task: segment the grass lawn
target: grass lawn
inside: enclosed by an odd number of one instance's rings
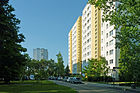
[[[45,80],[41,81],[32,80],[34,81],[29,80],[31,81],[26,81],[22,82],[20,81],[16,81],[10,82],[12,83],[8,85],[4,84],[0,84],[0,93],[77,93],[76,91],[68,87],[57,85],[54,83],[50,81]]]

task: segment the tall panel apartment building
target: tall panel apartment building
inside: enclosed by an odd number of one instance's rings
[[[114,67],[118,67],[119,56],[119,49],[115,49],[117,40],[114,38],[116,35],[117,30],[114,30],[114,26],[112,26],[108,23],[110,22],[102,22],[101,17],[102,15],[103,17],[103,11],[99,9],[94,7],[94,5],[87,4],[83,10],[82,15],[82,25],[81,29],[82,34],[81,36],[82,40],[80,41],[76,41],[78,40],[77,29],[77,21],[69,33],[69,60],[70,72],[75,74],[79,67],[77,65],[78,62],[82,62],[82,70],[88,63],[88,59],[94,58],[97,59],[101,56],[106,58],[108,62],[108,67],[110,67],[110,71],[108,75],[118,79],[118,74],[117,69],[115,73],[112,71],[114,71],[113,69]],[[114,1],[114,7],[115,9],[118,4],[118,1]],[[82,49],[80,52],[83,55],[78,54],[78,47]],[[79,61],[77,56],[82,56],[80,57],[79,57]],[[111,9],[113,9],[112,7]],[[81,41],[81,45],[80,43]],[[79,66],[81,66],[80,64]],[[81,70],[81,67],[80,68]]]
[[[100,9],[94,7],[94,5],[87,4],[83,10],[82,17],[82,59],[83,63],[82,67],[86,66],[86,65],[88,61],[88,59],[94,58],[98,59],[101,55],[101,10],[98,10]]]
[[[43,59],[48,60],[48,50],[43,48],[35,48],[37,49],[33,49],[33,57],[35,60],[39,60]]]
[[[70,73],[76,73],[74,74],[81,73],[81,69],[82,59],[82,36],[81,38],[82,34],[82,17],[80,16],[77,20],[76,22],[69,33],[69,61]]]
[[[116,72],[113,72],[113,67],[118,67],[119,55],[120,57],[119,53],[120,53],[118,48],[115,48],[116,46],[117,39],[114,38],[116,35],[117,30],[115,30],[113,25],[112,24],[111,26],[109,21],[107,22],[105,22],[101,21],[101,56],[105,57],[107,59],[108,63],[108,67],[110,68],[109,75],[110,76],[114,77],[114,78],[118,79],[118,73],[116,69]],[[114,4],[114,8],[119,4],[116,0],[113,4]],[[101,11],[101,15],[103,16],[103,11]]]

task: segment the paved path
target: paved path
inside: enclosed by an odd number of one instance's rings
[[[135,93],[137,92],[132,92],[122,89],[118,89],[110,87],[108,87],[104,86],[106,85],[102,86],[101,85],[88,82],[86,82],[82,84],[73,84],[61,81],[57,81],[55,80],[52,82],[55,82],[57,84],[70,87],[76,90],[80,93]]]

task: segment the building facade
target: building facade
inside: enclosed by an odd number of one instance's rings
[[[99,56],[105,57],[108,62],[108,66],[110,69],[108,75],[118,79],[118,69],[115,69],[113,68],[118,67],[119,55],[120,50],[116,48],[116,44],[117,40],[114,38],[116,35],[117,30],[115,30],[113,25],[109,25],[111,24],[108,22],[104,22],[101,20],[103,15],[103,10],[94,7],[94,5],[87,4],[83,10],[82,13],[82,17],[78,18],[77,22],[74,25],[69,33],[69,60],[70,72],[74,74],[77,73],[81,72],[81,69],[85,69],[83,68],[88,65],[88,59],[93,59],[91,58],[98,59],[101,57]],[[116,8],[114,7],[118,5],[118,2],[114,2],[114,6],[110,9]],[[80,22],[81,19],[81,24]],[[77,64],[79,63],[80,65]],[[80,71],[79,69],[80,67]]]
[[[82,62],[82,17],[80,16],[77,20],[76,22],[69,33],[69,62],[70,72],[74,74],[82,73],[81,72],[81,68],[82,64],[81,66]]]
[[[83,65],[82,67],[86,66],[88,62],[88,59],[94,58],[98,59],[101,55],[101,11],[97,8],[94,7],[94,5],[87,4],[83,10],[82,15],[82,57]]]
[[[43,59],[48,60],[48,50],[43,48],[35,48],[37,49],[33,49],[33,57],[35,60],[39,60]]]
[[[106,58],[106,59],[108,62],[108,67],[110,68],[109,75],[110,76],[114,77],[117,81],[119,79],[118,74],[118,69],[112,69],[119,66],[119,60],[120,54],[119,54],[120,52],[118,48],[116,48],[116,45],[117,39],[115,39],[116,34],[118,30],[115,30],[113,25],[112,24],[111,26],[109,21],[105,22],[101,21],[101,56]],[[114,3],[114,8],[118,5],[118,2],[114,2],[113,5]],[[103,19],[103,9],[101,12],[102,17]],[[113,11],[113,8],[111,8],[112,9]]]

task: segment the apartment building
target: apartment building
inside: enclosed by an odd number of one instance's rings
[[[120,54],[119,56],[119,54],[120,52],[118,48],[116,48],[116,45],[117,39],[113,38],[116,36],[116,32],[119,31],[114,29],[114,25],[110,25],[110,22],[109,21],[105,22],[101,21],[101,56],[106,58],[106,59],[108,62],[108,66],[110,69],[109,73],[108,75],[113,77],[117,79],[116,80],[120,79],[118,77],[118,69],[112,69],[119,66],[119,61],[118,63],[119,59]],[[113,5],[114,3],[114,8],[118,5],[118,2],[114,2]],[[103,9],[101,12],[102,17],[103,19]],[[111,8],[112,9],[113,11],[113,8]]]
[[[39,60],[43,59],[48,60],[48,50],[43,48],[35,48],[37,49],[33,49],[33,57],[35,60]]]
[[[83,10],[82,13],[82,17],[78,18],[77,22],[74,25],[69,33],[69,60],[70,72],[73,73],[81,72],[82,71],[78,69],[80,68],[84,69],[85,66],[88,65],[88,59],[94,58],[97,59],[101,56],[106,58],[108,62],[108,66],[110,69],[109,73],[108,75],[118,79],[118,69],[113,69],[116,67],[118,67],[119,56],[119,49],[117,49],[115,43],[116,45],[117,40],[114,38],[116,35],[117,30],[115,30],[113,25],[109,25],[111,24],[108,22],[104,22],[101,20],[103,15],[103,10],[99,9],[94,7],[94,5],[87,4]],[[116,7],[118,4],[119,3],[115,1],[112,9]],[[80,65],[76,65],[79,63],[80,61]],[[79,30],[78,28],[79,26]],[[79,36],[78,34],[79,32]]]
[[[94,58],[98,58],[97,59],[101,56],[101,10],[97,8],[94,7],[94,5],[87,4],[83,10],[82,15],[82,59],[83,63],[82,66],[83,68],[87,65],[88,61],[88,59]]]
[[[76,74],[81,73],[81,69],[82,59],[82,17],[80,16],[77,20],[76,22],[69,33],[69,61],[70,73]]]

